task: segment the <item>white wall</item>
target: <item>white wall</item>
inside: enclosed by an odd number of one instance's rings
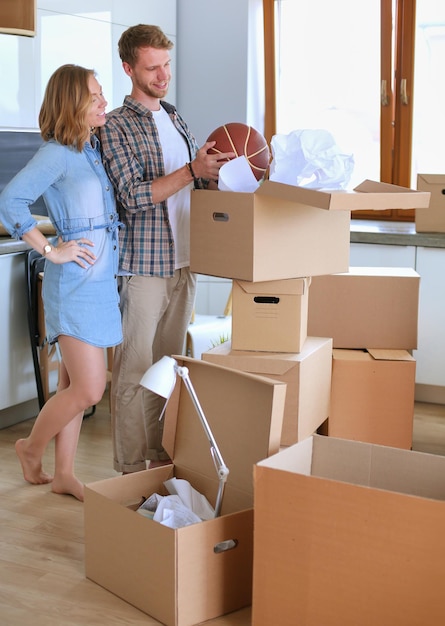
[[[84,0],[37,0],[37,35],[33,37],[0,34],[0,74],[2,81],[2,88],[0,92],[0,127],[17,128],[38,128],[38,115],[45,87],[50,76],[56,68],[65,63],[74,63],[95,69],[109,104],[108,110],[119,106],[131,87],[130,79],[123,72],[117,50],[117,42],[121,34],[128,26],[142,22],[158,23],[176,44],[176,0]],[[176,99],[176,78],[171,85],[169,97],[174,104]],[[172,55],[173,68],[176,64],[175,56],[177,45]]]
[[[262,0],[177,0],[177,59],[178,109],[187,121],[201,146],[215,128],[227,122],[240,122],[249,123],[260,131],[264,130],[264,68],[262,6]]]
[[[64,63],[77,63],[95,69],[109,103],[108,110],[119,106],[130,89],[130,81],[123,72],[117,50],[117,42],[121,33],[129,26],[141,22],[158,24],[176,44],[172,52],[173,78],[168,97],[187,121],[198,141],[201,145],[214,128],[229,121],[247,122],[262,131],[264,126],[262,0],[136,0],[37,0],[37,36],[33,37],[0,34],[0,73],[2,84],[0,95],[0,128],[37,128],[38,114],[45,86],[49,77],[56,68]]]

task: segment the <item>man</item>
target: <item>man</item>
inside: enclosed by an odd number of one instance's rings
[[[235,154],[209,155],[207,151],[214,143],[207,143],[199,149],[185,122],[173,106],[164,101],[171,80],[170,53],[173,44],[158,26],[140,24],[129,28],[121,36],[118,46],[123,68],[132,81],[131,95],[125,97],[123,105],[109,114],[101,136],[104,164],[115,189],[121,221],[125,226],[120,235],[120,293],[124,341],[116,350],[112,373],[111,406],[115,471],[129,473],[145,469],[147,460],[150,467],[171,462],[162,446],[163,421],[159,419],[164,401],[139,385],[143,373],[164,355],[181,354],[195,299],[196,277],[189,270],[189,224],[190,192],[191,188],[215,188],[221,161],[225,157],[232,158]]]

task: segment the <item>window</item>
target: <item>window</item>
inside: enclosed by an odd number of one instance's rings
[[[441,113],[443,85],[442,75],[445,64],[445,4],[439,0],[362,0],[263,0],[265,27],[266,65],[266,138],[304,128],[323,128],[331,132],[342,151],[354,153],[355,165],[351,187],[367,178],[415,188],[418,173],[445,173],[444,143],[445,122]],[[395,220],[414,220],[414,211],[380,211],[379,218]],[[375,214],[354,211],[354,216],[375,218]]]

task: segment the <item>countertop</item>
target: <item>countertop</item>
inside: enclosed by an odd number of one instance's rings
[[[30,246],[23,241],[18,241],[12,238],[3,236],[4,237],[0,237],[0,255],[20,252],[24,252],[30,249]]]
[[[351,222],[351,234],[350,239],[351,243],[367,243],[392,245],[415,246],[431,247],[440,248],[445,247],[445,233],[416,233],[415,222],[396,222],[381,220],[373,220],[353,219]]]
[[[351,222],[351,234],[350,239],[351,243],[364,243],[394,245],[431,247],[440,248],[445,248],[445,233],[416,233],[414,222],[396,222],[373,220],[353,219]],[[4,254],[22,252],[28,250],[29,246],[24,242],[13,239],[9,237],[0,237],[0,255]]]

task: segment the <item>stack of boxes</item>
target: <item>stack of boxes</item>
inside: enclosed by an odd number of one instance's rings
[[[334,626],[349,624],[415,625],[445,623],[445,609],[441,600],[441,581],[445,571],[445,544],[442,530],[445,517],[445,458],[410,451],[412,436],[415,362],[409,353],[417,344],[417,314],[420,277],[413,270],[389,268],[351,268],[345,273],[313,277],[310,289],[308,316],[308,334],[323,333],[334,339],[331,405],[325,436],[313,435],[256,464],[254,471],[254,565],[252,623],[256,626],[267,626],[271,623]],[[410,198],[415,208],[427,207]]]
[[[313,278],[308,317],[308,328],[310,333],[325,333],[333,339],[332,387],[330,415],[322,432],[331,436],[409,449],[412,444],[415,386],[415,361],[409,352],[417,347],[417,325],[420,276],[413,270],[406,268],[366,268],[355,267],[344,273]]]
[[[324,423],[329,424],[329,435],[375,441],[365,432],[383,403],[387,408],[377,421],[384,423],[380,429],[372,422],[377,442],[411,447],[415,363],[407,351],[416,347],[417,336],[418,276],[413,272],[379,276],[363,271],[363,276],[348,274],[349,269],[350,209],[379,209],[428,206],[429,195],[391,185],[366,181],[353,192],[323,192],[265,181],[255,193],[199,192],[192,194],[191,267],[194,271],[233,279],[232,340],[202,354],[203,360],[272,377],[287,382],[287,397],[281,441],[282,445],[291,445],[311,435]],[[378,362],[378,376],[386,382],[371,398],[380,400],[374,411],[366,395],[377,383],[363,375],[368,367],[373,373]],[[387,414],[394,406],[389,385],[404,405],[399,411],[402,417]],[[367,350],[356,353],[360,366],[346,353],[333,348]],[[353,385],[356,395],[350,393],[350,371],[358,377]],[[392,437],[379,436],[387,429],[394,432]],[[355,422],[367,425],[354,433]],[[337,331],[347,336],[337,341]],[[317,311],[321,318],[318,324],[314,322]],[[349,275],[352,280],[337,279]],[[361,396],[357,380],[363,387]],[[405,419],[411,410],[411,420]]]
[[[199,273],[207,273],[232,279],[232,336],[230,340],[202,354],[203,360],[239,370],[262,375],[287,383],[286,401],[281,438],[281,445],[290,445],[312,434],[329,415],[331,379],[332,339],[324,336],[307,337],[308,305],[312,276],[344,270],[349,267],[349,247],[350,213],[337,194],[302,189],[265,181],[255,193],[196,192],[192,194],[191,231],[191,269]]]

